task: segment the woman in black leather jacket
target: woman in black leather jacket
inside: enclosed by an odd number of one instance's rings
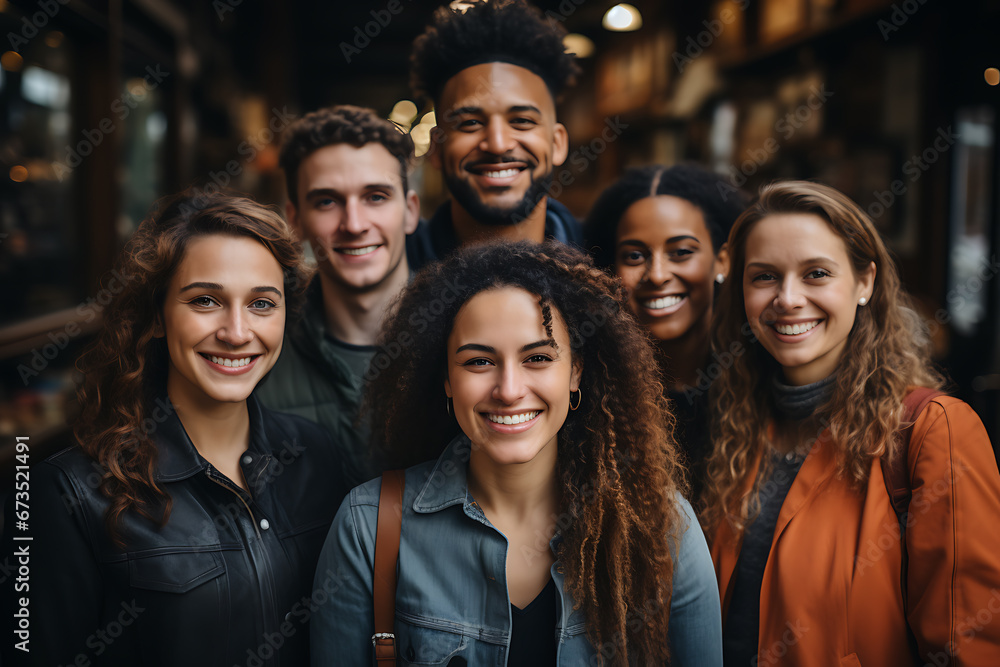
[[[326,432],[301,418],[269,412],[250,393],[279,356],[285,326],[308,281],[299,246],[277,214],[243,197],[180,196],[141,225],[128,247],[120,268],[125,286],[108,308],[102,334],[79,361],[86,378],[80,394],[83,411],[75,432],[79,443],[32,468],[30,611],[31,621],[30,664],[81,664],[147,666],[307,665],[307,622],[311,614],[312,578],[323,539],[344,491]]]

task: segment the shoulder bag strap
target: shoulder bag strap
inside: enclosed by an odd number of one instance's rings
[[[395,665],[397,655],[394,628],[395,599],[397,584],[397,568],[400,540],[403,496],[405,475],[403,469],[383,472],[378,511],[373,584],[374,622],[375,633],[371,638],[374,649],[374,662],[376,666]]]
[[[900,432],[900,440],[896,456],[890,461],[883,457],[881,463],[884,480],[893,508],[900,522],[901,527],[905,527],[905,516],[908,512],[912,491],[908,472],[909,446],[915,421],[928,403],[943,393],[937,390],[925,387],[919,387],[908,394],[904,400],[904,409],[902,421],[908,425]]]

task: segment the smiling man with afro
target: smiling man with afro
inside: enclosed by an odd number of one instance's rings
[[[411,85],[416,95],[433,101],[437,117],[428,158],[439,169],[452,197],[411,238],[411,267],[442,258],[461,245],[491,239],[542,241],[547,238],[578,245],[582,242],[581,225],[563,205],[549,198],[554,169],[565,161],[569,150],[566,127],[556,121],[556,100],[565,88],[573,83],[578,70],[574,55],[564,51],[562,26],[522,0],[481,0],[466,3],[459,9],[439,7],[426,31],[415,40],[411,61]]]

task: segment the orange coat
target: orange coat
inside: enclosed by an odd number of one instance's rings
[[[902,553],[897,519],[888,498],[879,461],[874,459],[866,488],[857,489],[836,475],[836,454],[823,433],[807,456],[781,508],[761,587],[758,665],[885,667],[920,665],[962,667],[1000,667],[1000,477],[987,434],[974,410],[958,399],[940,396],[928,405],[915,422],[907,462],[913,493],[906,536],[907,568],[907,608],[904,616],[901,582]],[[727,523],[717,530],[711,547],[726,616],[740,545]],[[907,619],[919,646],[919,658],[912,657],[907,640]]]

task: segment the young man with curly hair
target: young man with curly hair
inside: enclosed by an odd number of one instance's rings
[[[418,97],[428,97],[433,101],[437,120],[428,157],[440,171],[453,199],[443,204],[411,240],[411,262],[418,266],[443,257],[461,245],[491,239],[542,241],[549,237],[565,243],[580,244],[582,237],[579,224],[565,207],[548,196],[555,168],[567,159],[568,139],[566,128],[556,120],[556,99],[577,73],[574,55],[564,52],[562,27],[545,19],[539,10],[521,0],[472,1],[463,12],[446,6],[438,9],[426,31],[415,40],[411,60],[411,85]]]
[[[373,355],[378,326],[388,307],[410,278],[405,244],[419,221],[418,195],[409,188],[407,172],[413,157],[412,139],[371,110],[342,104],[307,114],[288,129],[280,155],[288,192],[287,219],[302,241],[309,244],[317,261],[318,273],[310,287],[305,315],[288,336],[278,363],[257,390],[258,397],[271,409],[297,414],[325,426],[341,446],[346,478],[352,486],[379,474],[369,455],[369,427],[357,421],[363,389]]]

